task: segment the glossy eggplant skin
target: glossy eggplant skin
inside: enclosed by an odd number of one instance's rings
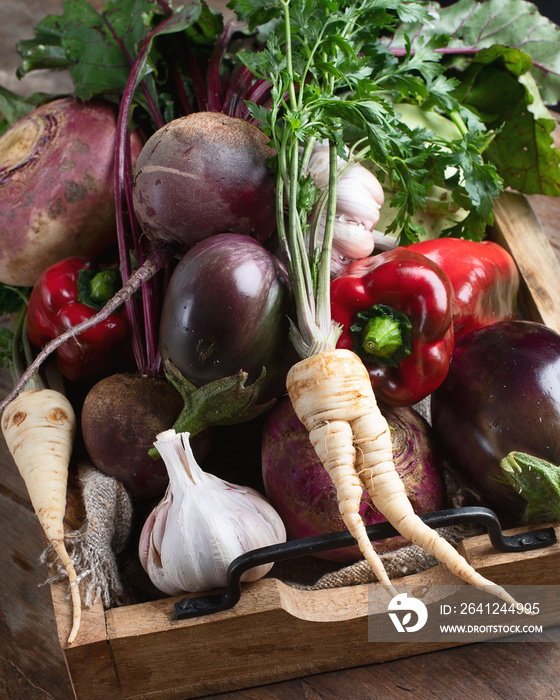
[[[523,498],[501,482],[500,460],[513,450],[525,452],[560,465],[560,335],[542,324],[526,321],[515,320],[497,323],[468,333],[456,342],[449,372],[441,386],[433,393],[431,403],[432,424],[439,445],[450,466],[461,474],[466,480],[500,516],[514,520],[521,517],[526,504]]]
[[[296,360],[288,334],[292,297],[288,276],[280,261],[260,243],[246,235],[225,233],[213,236],[197,244],[184,255],[173,272],[165,295],[160,326],[160,347],[163,359],[170,359],[186,378],[197,386],[202,386],[214,380],[244,371],[248,374],[246,385],[252,384],[265,368],[266,376],[259,396],[260,400],[274,398],[285,392],[285,378],[290,365]]]

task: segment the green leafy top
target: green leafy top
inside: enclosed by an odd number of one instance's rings
[[[459,0],[448,7],[440,8],[437,3],[430,3],[432,21],[402,24],[385,43],[395,54],[406,53],[409,41],[414,52],[418,36],[424,42],[443,33],[447,36],[446,44],[440,50],[446,73],[459,82],[454,95],[481,119],[487,128],[495,132],[495,137],[485,153],[485,158],[496,166],[505,185],[527,194],[544,194],[555,196],[560,195],[560,156],[551,134],[556,124],[545,105],[553,106],[560,102],[560,28],[537,11],[535,5],[524,0],[483,0]]]
[[[370,158],[395,192],[391,205],[398,211],[392,225],[404,239],[415,239],[416,232],[412,217],[424,202],[435,184],[448,188],[456,202],[470,213],[459,226],[461,234],[480,239],[492,217],[493,202],[503,185],[494,165],[483,160],[481,153],[492,139],[481,120],[455,97],[458,81],[446,75],[439,50],[446,42],[446,37],[433,35],[426,41],[416,40],[414,53],[408,41],[403,57],[396,57],[381,40],[402,23],[429,21],[425,4],[397,0],[362,0],[358,2],[306,0],[294,3],[287,0],[235,0],[230,4],[252,27],[262,21],[277,21],[262,52],[240,54],[240,59],[257,77],[268,78],[272,86],[272,106],[269,112],[254,106],[252,113],[269,136],[277,152],[279,212],[284,198],[288,204],[287,226],[279,215],[278,225],[298,302],[297,328],[292,328],[295,346],[302,357],[335,345],[339,330],[331,324],[329,293],[329,259],[333,233],[338,154],[350,162]],[[311,196],[307,164],[315,141],[331,142],[331,168],[326,229],[321,253],[315,250],[316,233],[308,230],[307,218],[315,199]],[[452,140],[418,127],[410,128],[400,120],[392,105],[403,100],[428,105],[449,116],[459,126],[460,138]]]
[[[449,56],[468,56],[496,45],[508,46],[531,57],[530,69],[545,104],[554,105],[560,101],[560,28],[550,20],[540,14],[534,4],[525,0],[459,0],[444,9],[435,2],[429,3],[431,20],[419,23],[402,24],[386,43],[393,50],[404,49],[410,37],[413,45],[417,36],[425,40],[434,35],[446,34],[449,38],[444,53]]]
[[[398,213],[391,226],[400,233],[403,240],[414,240],[417,235],[412,216],[416,210],[424,208],[425,199],[434,184],[450,188],[456,203],[470,211],[469,217],[455,227],[454,234],[479,239],[492,219],[492,204],[503,187],[496,168],[481,155],[494,136],[475,113],[457,98],[458,80],[446,73],[440,49],[446,45],[446,36],[433,34],[424,42],[416,38],[414,52],[410,41],[403,56],[398,59],[382,40],[404,22],[428,20],[426,7],[420,3],[373,0],[369,2],[300,2],[290,4],[292,73],[298,96],[293,105],[284,105],[282,95],[289,87],[285,31],[280,24],[269,37],[266,50],[258,53],[240,54],[240,58],[256,75],[270,79],[275,89],[275,107],[267,114],[261,108],[252,112],[277,145],[283,140],[277,120],[279,113],[300,142],[311,134],[317,138],[334,138],[340,156],[346,133],[352,127],[354,136],[361,135],[368,149],[360,148],[360,157],[369,157],[385,176],[395,195],[392,203]],[[462,139],[448,140],[420,128],[411,129],[400,121],[391,105],[403,101],[412,102],[449,116],[461,127]],[[252,1],[231,4],[239,14],[245,12],[250,26],[262,18],[271,19],[282,3]]]
[[[17,45],[22,61],[17,73],[20,78],[31,71],[48,68],[68,70],[74,84],[74,96],[86,100],[101,96],[110,99],[119,99],[127,89],[132,68],[147,41],[151,43],[136,82],[141,85],[135,93],[135,103],[141,105],[151,116],[157,126],[184,113],[185,107],[181,102],[176,83],[177,74],[187,81],[189,75],[188,52],[198,50],[207,58],[222,27],[222,16],[211,10],[200,0],[190,0],[173,10],[162,3],[146,0],[107,0],[101,13],[85,0],[64,0],[62,15],[48,15],[36,26],[34,39],[21,41]],[[152,35],[157,36],[165,35],[165,41],[157,43],[149,41]],[[181,91],[186,88],[181,82]],[[178,35],[177,41],[172,35]]]

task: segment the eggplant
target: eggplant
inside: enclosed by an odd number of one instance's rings
[[[444,456],[450,465],[483,500],[490,507],[506,520],[519,521],[528,503],[506,483],[499,462],[513,451],[526,453],[560,465],[560,334],[542,324],[529,321],[514,320],[496,323],[468,333],[457,341],[447,377],[431,397],[431,416],[434,433]]]
[[[259,378],[264,368],[265,374],[259,393],[260,401],[275,398],[285,391],[285,377],[290,366],[297,359],[289,338],[289,316],[292,306],[292,295],[288,276],[281,262],[259,242],[245,235],[224,233],[213,236],[198,243],[183,256],[171,276],[163,304],[160,326],[160,347],[163,360],[170,360],[188,380],[198,387],[219,379],[243,372],[247,373],[247,386]]]

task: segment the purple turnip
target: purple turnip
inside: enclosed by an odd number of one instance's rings
[[[283,519],[290,540],[338,531],[345,529],[338,506],[335,488],[309,440],[309,434],[297,417],[288,398],[282,398],[267,414],[263,431],[262,450],[262,462],[263,480],[267,497]],[[382,409],[391,430],[395,465],[416,513],[423,513],[439,510],[446,506],[446,496],[442,478],[442,461],[434,445],[428,423],[413,408]],[[366,525],[385,521],[384,516],[373,506],[364,488],[359,512]],[[324,552],[320,557],[328,560],[350,563],[362,557],[357,547]],[[391,551],[406,544],[401,536],[373,543],[378,553]]]
[[[99,100],[84,102],[69,97],[52,101],[34,110],[11,126],[0,138],[0,282],[18,286],[32,286],[43,271],[63,258],[79,255],[94,257],[116,241],[114,170],[117,110],[107,102]],[[130,136],[131,159],[135,162],[142,145],[137,132]]]
[[[260,241],[266,240],[275,228],[276,219],[274,178],[266,163],[272,152],[267,145],[268,140],[264,133],[247,121],[216,112],[196,112],[170,122],[156,132],[147,142],[138,159],[133,188],[134,211],[144,233],[154,242],[162,240],[171,243],[176,243],[184,249],[211,235],[228,232],[250,235]]]

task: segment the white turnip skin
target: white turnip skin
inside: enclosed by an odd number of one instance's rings
[[[0,282],[17,286],[32,286],[43,271],[62,258],[78,255],[95,257],[116,240],[116,226],[114,184],[115,141],[117,118],[116,108],[104,101],[81,102],[71,97],[55,100],[40,107],[19,120],[0,137]],[[131,158],[134,163],[143,145],[138,133],[131,136]]]
[[[196,112],[171,121],[150,137],[139,156],[133,185],[134,212],[145,234],[152,242],[162,240],[171,244],[175,243],[186,249],[211,235],[227,232],[248,235],[262,242],[274,231],[276,224],[275,193],[275,179],[266,162],[272,151],[267,145],[268,140],[264,133],[247,121],[216,112]]]
[[[335,487],[319,459],[309,439],[309,434],[295,413],[289,398],[284,397],[267,413],[264,425],[262,445],[262,475],[267,497],[284,520],[290,540],[344,530],[345,526],[339,511]],[[390,427],[395,465],[415,512],[420,513],[436,511],[446,507],[446,494],[442,478],[443,462],[433,442],[429,424],[412,408],[383,409],[383,413]],[[323,559],[349,564],[363,557],[357,546],[322,553],[316,556]],[[382,522],[386,519],[372,504],[364,487],[359,512],[366,525]],[[404,538],[396,537],[372,543],[378,553],[391,551],[406,544]]]

